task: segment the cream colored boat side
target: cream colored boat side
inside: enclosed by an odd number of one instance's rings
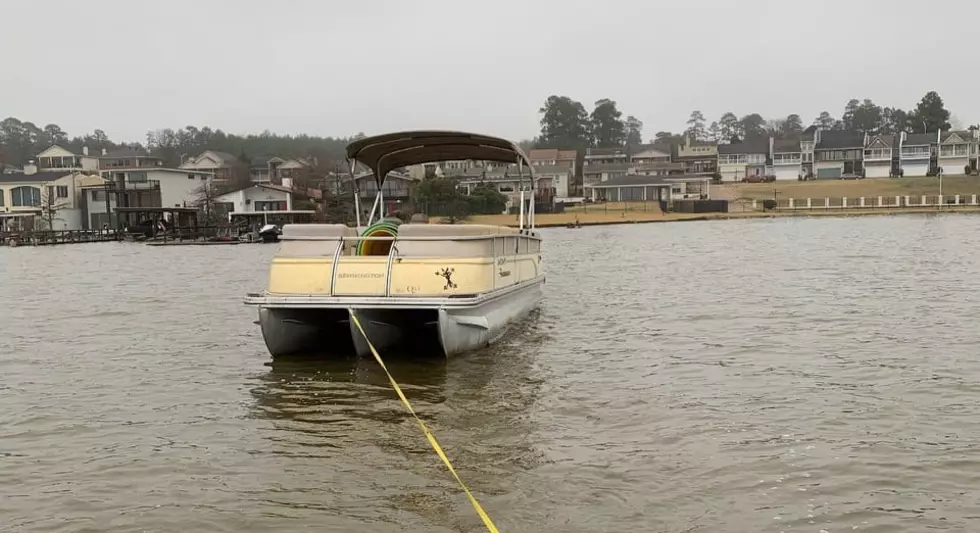
[[[285,226],[281,246],[270,266],[267,294],[273,296],[386,297],[459,297],[480,295],[522,284],[542,276],[539,236],[534,233],[501,226],[402,224],[389,254],[380,256],[359,256],[353,254],[358,241],[357,230],[342,225],[305,224]],[[393,240],[389,238],[371,238],[375,240]]]

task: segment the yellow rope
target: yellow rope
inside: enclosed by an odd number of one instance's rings
[[[348,310],[351,319],[365,340],[375,359],[385,372],[393,388],[403,404],[418,423],[430,444],[436,453],[461,487],[488,530],[492,533],[499,533],[495,525],[459,476],[434,436],[423,422],[417,415],[401,389],[388,370],[380,355],[367,336],[352,308]]]

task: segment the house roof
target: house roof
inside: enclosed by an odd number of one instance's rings
[[[854,148],[864,148],[864,134],[859,132],[847,131],[837,131],[827,130],[821,132],[819,143],[815,146],[815,150],[841,149]]]
[[[220,191],[219,197],[236,192],[253,188],[259,188],[289,193],[295,192],[293,190],[287,187],[261,183],[252,183],[244,185]]]
[[[107,154],[103,156],[98,156],[102,159],[124,158],[129,157],[137,158],[138,157],[151,157],[151,154],[146,150],[142,148],[138,148],[123,146],[107,152]]]
[[[933,133],[911,134],[907,134],[906,138],[902,144],[906,146],[910,146],[929,145],[937,140],[937,136],[935,132]]]
[[[533,160],[543,160],[575,161],[577,158],[577,150],[546,149],[533,149],[528,152],[528,159]]]
[[[801,152],[801,146],[799,141],[791,140],[775,140],[773,144],[773,153],[786,153]]]
[[[764,139],[756,139],[734,144],[724,144],[718,146],[718,154],[768,154],[769,148],[768,138]]]
[[[814,140],[815,134],[819,127],[815,125],[811,125],[804,130],[801,134],[801,141],[810,141]]]
[[[621,156],[625,157],[627,154],[627,150],[622,147],[612,147],[608,148],[587,148],[586,157],[604,157]]]
[[[58,144],[52,144],[47,148],[38,153],[36,157],[41,157],[44,153],[48,151],[56,148],[64,151],[76,156],[80,156],[83,154],[77,154],[70,150]]]
[[[948,131],[942,133],[940,138],[942,143],[945,143],[952,138],[954,135],[964,142],[969,143],[975,142],[972,131]]]
[[[38,172],[31,174],[25,174],[24,172],[8,173],[0,173],[0,183],[37,182],[44,182],[53,181],[72,174],[72,171],[48,171],[46,172]]]
[[[895,135],[887,134],[883,135],[879,135],[869,136],[867,146],[871,146],[873,144],[877,141],[881,142],[885,145],[889,147],[894,146]]]

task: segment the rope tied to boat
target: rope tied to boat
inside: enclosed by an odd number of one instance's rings
[[[457,473],[435,437],[416,413],[409,401],[387,368],[380,355],[371,342],[357,317],[353,308],[348,308],[350,318],[364,339],[374,358],[387,376],[392,387],[404,406],[415,419],[435,452],[463,490],[475,510],[482,520],[488,531],[492,533],[500,533],[495,525]]]

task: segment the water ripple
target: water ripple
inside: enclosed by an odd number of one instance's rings
[[[975,280],[980,279],[980,218],[959,215],[832,219],[757,220],[546,230],[547,298],[538,315],[495,348],[447,362],[392,359],[392,370],[467,482],[504,532],[698,531],[725,532],[976,530],[980,520],[980,369]],[[6,302],[0,314],[0,487],[0,530],[35,532],[89,531],[222,532],[311,529],[330,531],[480,531],[482,525],[389,389],[385,375],[370,361],[279,361],[270,366],[250,309],[240,305],[241,295],[262,285],[271,246],[157,248],[121,243],[0,250]]]

